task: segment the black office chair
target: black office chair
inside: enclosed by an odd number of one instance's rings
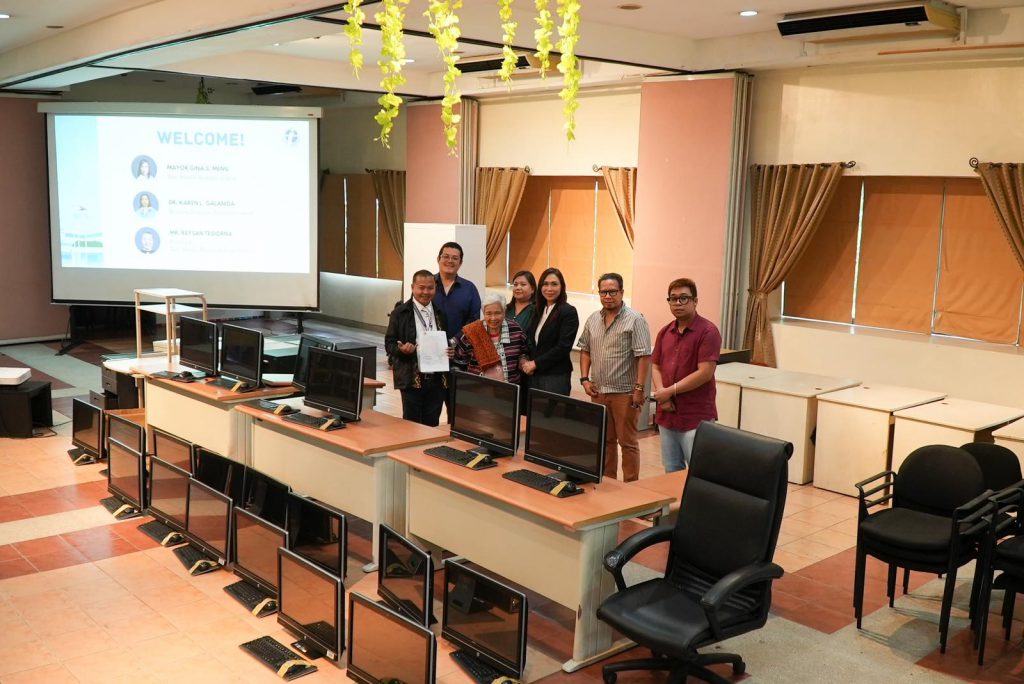
[[[784,574],[782,568],[772,562],[784,509],[791,444],[705,421],[697,429],[687,481],[675,527],[655,527],[631,536],[605,557],[605,566],[614,576],[618,591],[603,602],[596,616],[630,639],[653,650],[654,658],[608,664],[603,669],[604,682],[614,684],[618,672],[637,669],[669,671],[670,684],[683,682],[689,674],[711,683],[729,681],[706,669],[710,664],[731,663],[736,674],[746,671],[741,656],[726,653],[698,654],[698,649],[764,626],[771,602],[771,582]],[[665,541],[671,542],[665,575],[627,588],[622,573],[623,566],[641,549]]]
[[[958,568],[979,556],[979,547],[986,525],[983,516],[989,509],[988,497],[993,493],[985,488],[982,472],[972,456],[961,448],[944,445],[930,445],[915,450],[906,459],[898,472],[885,471],[857,484],[859,504],[859,521],[857,537],[854,594],[854,606],[858,630],[862,627],[864,583],[867,555],[889,564],[888,587],[889,606],[893,607],[897,568],[946,575],[940,614],[940,652],[945,652],[951,606]],[[971,606],[975,605],[981,584],[977,580],[972,587]]]
[[[1004,590],[1002,614],[1005,639],[1009,640],[1011,630],[1016,594],[1024,592],[1024,537],[1021,533],[1020,517],[1024,504],[1024,490],[1010,487],[992,496],[992,509],[989,517],[989,526],[983,551],[976,574],[982,579],[977,613],[976,646],[978,650],[978,664],[983,666],[991,592],[992,588]]]
[[[985,487],[997,492],[1020,483],[1022,479],[1022,474],[1020,461],[1015,453],[1006,447],[992,443],[971,442],[960,447],[972,455],[982,471]]]

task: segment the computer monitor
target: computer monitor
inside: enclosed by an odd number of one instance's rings
[[[103,414],[102,409],[80,399],[74,399],[72,407],[72,444],[94,458],[100,458],[102,454],[103,436]]]
[[[290,486],[252,468],[246,467],[244,470],[242,498],[236,501],[236,505],[278,527],[284,527],[286,523],[287,507],[287,494],[292,491]]]
[[[155,456],[150,459],[150,489],[147,513],[176,532],[185,531],[187,524],[187,513],[190,476],[188,472]]]
[[[295,493],[289,493],[286,497],[288,503],[287,512],[287,529],[289,533],[289,549],[298,555],[322,568],[326,571],[343,578],[347,576],[347,519],[343,512],[315,499],[304,497]]]
[[[348,677],[364,684],[378,684],[382,682],[402,682],[406,684],[431,684],[435,681],[436,659],[436,638],[430,630],[418,624],[358,593],[350,592],[348,616],[349,628],[346,673]]]
[[[429,627],[432,619],[433,573],[433,562],[430,554],[385,525],[381,523],[379,535],[378,564],[378,593],[390,607],[425,627]]]
[[[328,350],[314,348],[309,351],[310,356],[304,402],[306,406],[334,414],[347,421],[355,421],[360,419],[363,379],[363,361],[360,357]]]
[[[325,657],[333,661],[338,661],[344,648],[344,590],[341,578],[324,570],[287,549],[281,548],[278,552],[278,572],[279,580],[277,621],[287,630],[300,638],[292,646],[311,659]]]
[[[192,470],[192,454],[193,448],[192,443],[157,428],[152,428],[152,455],[191,474]]]
[[[234,502],[240,502],[242,499],[246,466],[196,444],[193,450],[193,462],[192,473],[194,478],[217,491],[226,495]]]
[[[146,493],[144,484],[146,480],[145,461],[141,452],[135,450],[115,439],[109,439],[108,444],[108,491],[117,499],[139,511],[145,510],[146,504]]]
[[[308,370],[309,354],[310,349],[315,348],[333,350],[333,342],[308,334],[302,334],[300,340],[296,357],[296,363],[293,378],[293,385],[304,390],[306,386]]]
[[[179,351],[180,355],[179,360],[180,365],[201,371],[209,375],[217,375],[217,360],[218,346],[217,327],[216,323],[190,317],[181,317],[179,325]]]
[[[223,323],[219,365],[220,374],[243,382],[250,387],[259,387],[261,383],[264,342],[262,331]]]
[[[463,564],[446,560],[445,565],[442,637],[453,643],[509,677],[519,679],[524,675],[526,658],[528,605],[526,595],[507,586],[490,577]]]
[[[140,453],[145,453],[145,432],[144,419],[140,414],[139,416],[143,423],[136,422],[118,414],[106,412],[107,426],[106,435],[108,440],[115,439],[124,445]]]
[[[230,498],[193,478],[189,482],[189,489],[186,522],[186,533],[189,543],[201,549],[212,557],[216,558],[220,565],[225,565],[229,556],[229,546],[232,502]]]
[[[493,456],[513,456],[518,446],[520,416],[519,411],[519,385],[458,371],[451,373],[453,384],[452,416],[450,422],[452,436],[478,445],[483,448],[474,451],[485,451]]]
[[[606,406],[532,388],[529,391],[529,403],[527,417],[525,460],[557,471],[573,482],[600,482],[603,470],[606,427]]]
[[[277,549],[288,546],[288,535],[285,530],[262,519],[243,509],[236,506],[233,510],[233,528],[234,540],[233,547],[234,562],[233,571],[238,575],[276,598],[278,584]]]

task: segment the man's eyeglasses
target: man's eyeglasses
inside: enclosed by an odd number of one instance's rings
[[[687,304],[696,299],[692,296],[688,295],[682,295],[680,296],[670,296],[666,298],[666,301],[671,304]]]
[[[600,290],[598,294],[602,297],[614,297],[622,291],[619,289],[612,289],[610,290]]]
[[[457,255],[441,255],[439,258],[440,260],[450,262],[457,262],[461,261],[461,257]]]

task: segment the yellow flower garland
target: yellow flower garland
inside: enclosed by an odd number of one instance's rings
[[[502,47],[503,59],[499,75],[501,79],[511,88],[511,77],[515,70],[518,61],[518,57],[512,47],[518,26],[518,22],[513,19],[512,8],[512,0],[498,0],[499,10],[499,16],[501,20],[503,48]]]
[[[381,126],[379,141],[389,149],[389,137],[395,120],[398,116],[403,99],[395,93],[406,81],[402,69],[406,56],[403,40],[403,29],[406,7],[410,0],[382,0],[383,10],[375,14],[376,22],[381,26],[382,58],[378,63],[381,69],[382,77],[380,84],[385,93],[377,99],[381,107],[374,119]]]
[[[549,53],[553,47],[552,38],[554,30],[554,22],[548,6],[548,0],[535,0],[535,5],[538,15],[535,20],[539,27],[533,32],[537,46],[537,51],[535,55],[540,61],[541,76],[545,77],[550,65]]]
[[[364,58],[361,50],[362,42],[362,26],[365,19],[365,13],[361,8],[362,0],[348,0],[344,8],[349,15],[344,31],[349,40],[350,48],[349,61],[357,78],[364,63]]]
[[[559,94],[564,103],[563,111],[565,119],[564,127],[569,141],[575,140],[575,114],[578,107],[577,99],[582,75],[578,60],[575,54],[575,47],[579,39],[579,28],[581,4],[579,0],[558,0],[557,12],[562,22],[558,30],[560,38],[559,47],[562,54],[557,68],[564,76],[563,87]]]
[[[462,0],[429,0],[427,11],[423,14],[429,19],[428,30],[434,37],[446,68],[444,76],[444,96],[442,100],[442,112],[441,116],[445,134],[446,143],[450,154],[457,154],[457,144],[458,126],[462,117],[454,112],[455,105],[461,102],[461,96],[456,81],[461,72],[457,64],[460,57],[456,52],[458,48],[458,40],[461,34],[458,17],[454,12],[462,7]]]

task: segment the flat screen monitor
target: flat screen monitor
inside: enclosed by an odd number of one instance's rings
[[[200,446],[196,445],[193,450],[193,464],[192,473],[194,478],[217,491],[226,495],[234,502],[238,502],[242,499],[246,466]]]
[[[115,439],[109,439],[108,444],[108,491],[118,499],[140,511],[146,508],[145,489],[144,484],[146,480],[145,461],[141,452],[137,451]]]
[[[435,681],[436,659],[436,638],[430,630],[414,622],[358,593],[350,592],[348,617],[349,627],[346,675],[363,684],[377,684],[381,682],[402,682],[406,684],[431,684]]]
[[[217,371],[218,335],[216,323],[190,317],[180,317],[179,338],[180,365],[198,370],[210,375],[216,375]]]
[[[185,531],[187,523],[187,511],[190,476],[188,472],[155,456],[150,459],[150,489],[148,513],[172,529],[179,532]]]
[[[287,496],[287,529],[289,533],[289,549],[328,572],[343,578],[347,576],[347,520],[343,512],[317,500],[289,492]]]
[[[606,408],[602,405],[532,388],[529,391],[529,405],[527,413],[526,444],[524,452],[524,460],[556,470],[575,482],[600,482],[603,470],[606,426]]]
[[[144,423],[135,422],[124,416],[113,413],[107,412],[107,439],[115,439],[124,445],[141,453],[145,453],[145,432]],[[140,420],[144,420],[140,414]]]
[[[453,393],[451,428],[452,437],[464,440],[478,445],[493,456],[513,456],[518,446],[520,416],[519,411],[519,385],[458,371],[452,371]]]
[[[292,491],[290,486],[252,468],[246,467],[244,471],[243,493],[241,499],[236,501],[236,506],[240,506],[249,512],[278,527],[284,527],[286,523],[287,505],[287,494]]]
[[[72,442],[74,446],[79,448],[96,458],[100,458],[103,441],[103,414],[102,409],[80,399],[74,399],[72,407]]]
[[[378,593],[390,607],[425,627],[429,627],[432,618],[433,562],[430,554],[382,523],[379,534],[378,571]]]
[[[189,483],[189,489],[186,521],[186,534],[190,543],[200,548],[210,555],[217,558],[221,565],[226,564],[229,552],[231,513],[232,502],[229,497],[192,478]]]
[[[152,454],[165,462],[173,465],[192,474],[192,454],[193,448],[192,443],[157,428],[152,428]]]
[[[325,657],[333,661],[338,661],[344,648],[344,590],[341,578],[324,570],[287,549],[281,548],[278,552],[278,568],[279,584],[277,621],[287,630],[299,637],[299,641],[292,645],[311,659]]]
[[[333,343],[327,340],[308,334],[302,334],[300,339],[293,378],[293,384],[300,389],[305,389],[307,380],[309,356],[309,352],[311,348],[326,349],[333,349]]]
[[[464,649],[509,677],[519,679],[524,675],[526,657],[528,604],[526,595],[509,587],[488,576],[465,565],[447,560],[445,566],[442,637]]]
[[[363,380],[363,361],[360,357],[333,351],[314,348],[310,350],[309,368],[304,403],[310,407],[336,414],[346,421],[356,421],[360,418]]]
[[[237,379],[252,387],[260,387],[264,342],[263,335],[261,331],[223,323],[219,368],[220,374],[228,377]]]
[[[234,562],[234,572],[267,593],[276,596],[278,587],[277,550],[282,547],[287,548],[288,533],[283,529],[266,521],[239,507],[233,507],[233,524],[234,542],[233,546]]]

